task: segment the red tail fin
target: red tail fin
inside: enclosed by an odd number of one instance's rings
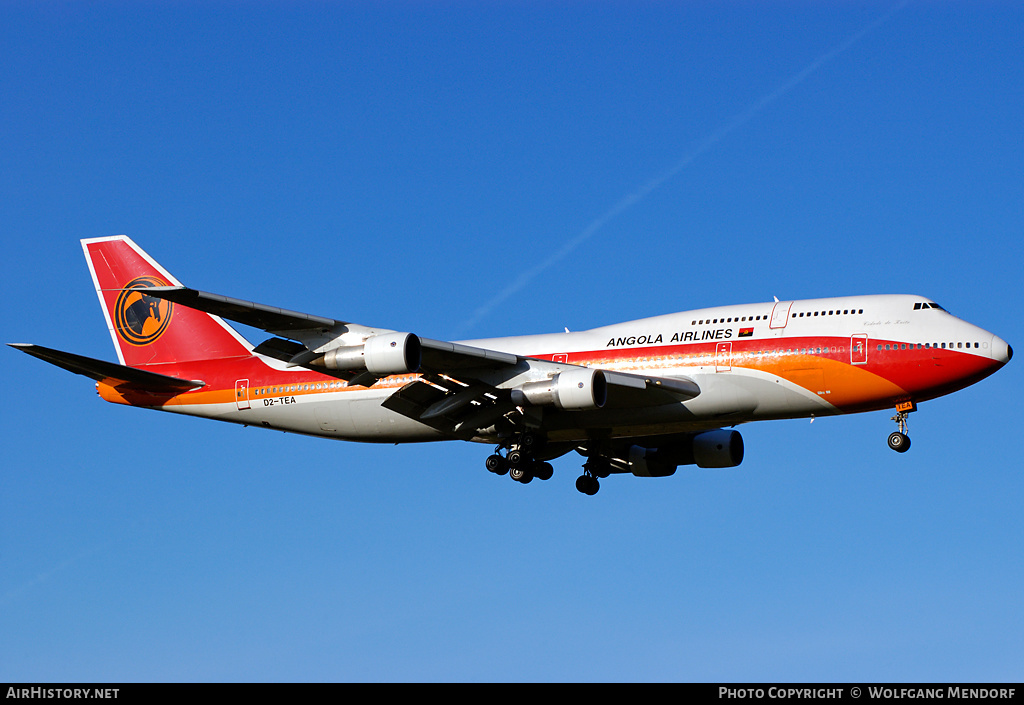
[[[105,317],[121,363],[132,367],[244,356],[251,354],[251,347],[242,337],[219,318],[197,310],[145,295],[145,288],[155,286],[181,285],[175,278],[127,237],[123,235],[82,240],[82,245]]]

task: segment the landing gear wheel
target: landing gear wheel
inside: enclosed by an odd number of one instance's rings
[[[910,438],[905,434],[901,432],[893,432],[888,439],[888,444],[891,449],[899,453],[903,453],[909,450],[911,443]]]
[[[535,477],[523,465],[515,465],[509,468],[509,477],[514,480],[523,484],[529,483]]]
[[[585,473],[579,477],[576,482],[576,487],[578,491],[589,496],[592,496],[596,494],[600,488],[599,481],[594,477]]]
[[[486,459],[485,464],[488,471],[500,475],[507,473],[509,468],[508,462],[501,456],[497,454],[493,454]]]
[[[544,462],[538,462],[533,469],[533,473],[536,478],[543,481],[549,480],[553,474],[553,468],[550,463]]]

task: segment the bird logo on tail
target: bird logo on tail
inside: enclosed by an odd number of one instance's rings
[[[115,316],[115,326],[118,336],[129,344],[139,346],[148,345],[156,341],[165,331],[170,321],[174,306],[172,302],[145,295],[144,290],[149,287],[167,286],[166,282],[155,276],[140,276],[128,282],[123,288],[116,301],[114,312]]]

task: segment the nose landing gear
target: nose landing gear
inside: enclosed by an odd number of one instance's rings
[[[914,411],[916,407],[913,402],[906,402],[897,405],[897,414],[890,419],[897,423],[899,430],[889,435],[888,440],[888,446],[893,450],[900,453],[906,452],[911,447],[911,442],[907,433],[908,429],[907,418],[910,412]]]

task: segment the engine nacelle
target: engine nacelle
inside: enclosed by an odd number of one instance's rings
[[[647,448],[640,446],[631,446],[626,459],[629,472],[642,477],[665,477],[673,474],[678,465],[696,465],[702,468],[722,468],[738,466],[742,461],[744,453],[744,445],[740,433],[734,430],[716,430],[698,434],[683,443],[671,444],[658,448]],[[613,459],[612,466],[622,461]]]
[[[738,466],[742,462],[744,454],[744,445],[741,435],[738,431],[721,429],[698,434],[693,439],[693,458],[697,466],[703,468],[721,468]]]
[[[635,445],[630,447],[628,455],[628,461],[629,471],[637,477],[667,477],[675,473],[678,463],[671,453],[667,453],[659,449],[651,449]]]
[[[365,370],[380,377],[417,372],[420,368],[422,351],[419,339],[416,335],[409,333],[389,333],[369,337],[363,345],[340,347],[329,351],[310,364],[321,365],[329,369],[350,371]]]
[[[601,370],[589,368],[573,368],[560,372],[545,380],[527,383],[512,391],[512,400],[519,405],[554,405],[559,408],[570,410],[600,409],[605,403],[607,398],[607,385],[605,376]]]
[[[421,365],[422,351],[419,339],[416,335],[409,333],[392,333],[370,337],[364,344],[366,368],[370,373],[381,376],[411,373],[418,371]]]

